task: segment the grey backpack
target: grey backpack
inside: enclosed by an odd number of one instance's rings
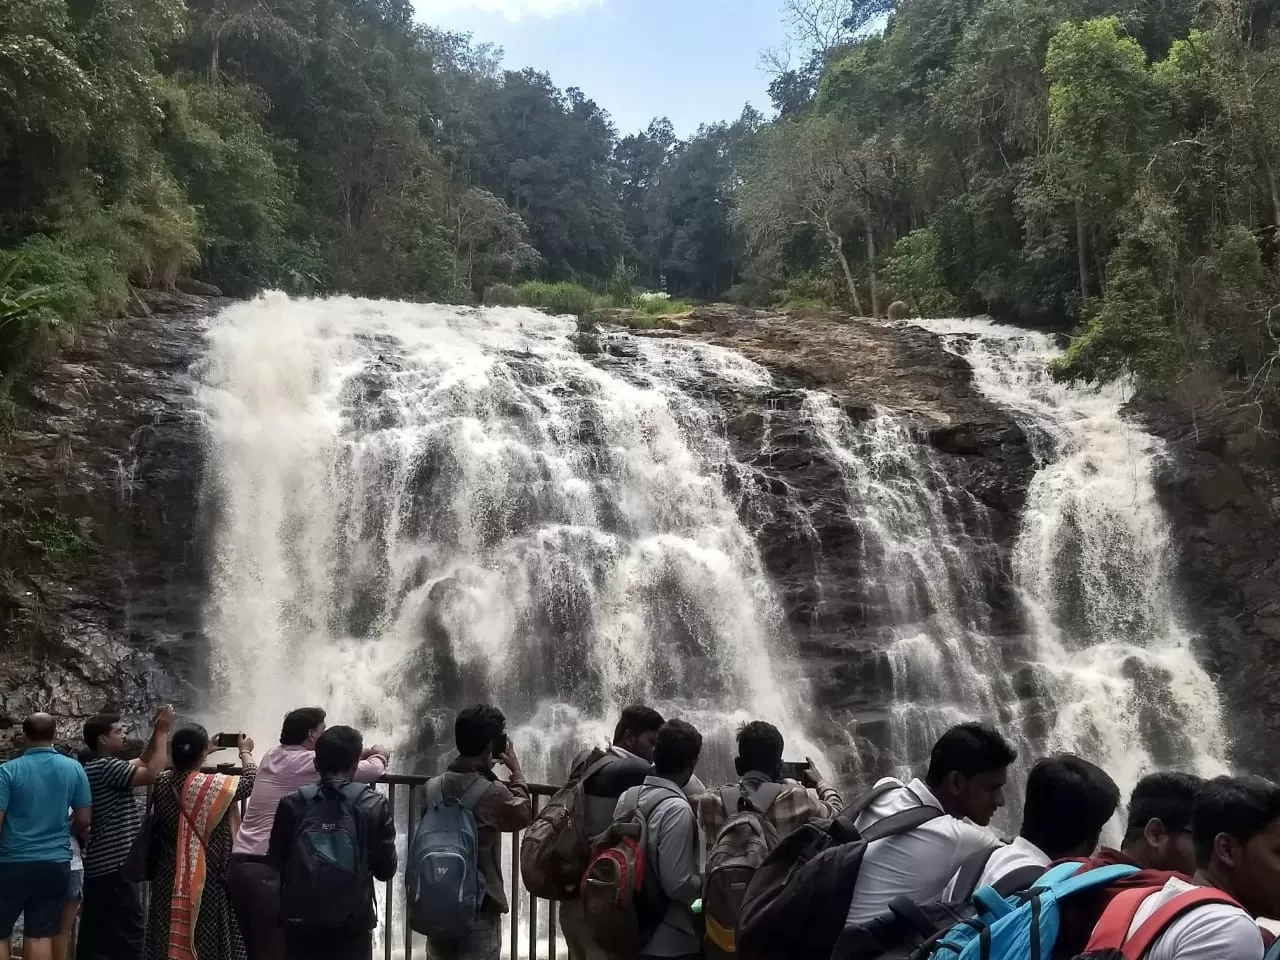
[[[486,896],[486,885],[478,863],[479,838],[474,811],[492,783],[481,774],[460,798],[444,798],[441,776],[428,781],[426,792],[426,809],[419,823],[408,853],[405,882],[408,902],[409,923],[412,930],[438,941],[460,941],[468,935]]]

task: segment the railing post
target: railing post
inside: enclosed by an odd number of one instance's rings
[[[406,811],[406,868],[408,854],[413,842],[416,825],[417,813],[417,805],[416,798],[417,784],[409,783]],[[405,891],[405,903],[403,927],[404,943],[404,960],[411,960],[413,931],[409,922],[409,891],[406,874],[404,885]]]
[[[394,876],[387,880],[384,899],[385,909],[385,914],[383,938],[384,944],[384,960],[392,960],[393,921],[394,907]],[[388,785],[388,803],[390,815],[393,825],[395,821],[395,798],[397,786],[393,783]]]
[[[528,960],[537,960],[537,920],[538,914],[537,899],[530,893],[529,917],[528,926],[529,933],[528,940]],[[535,794],[531,794],[531,807],[534,818],[538,814],[540,806],[540,797]],[[518,871],[513,876],[513,884],[520,881]],[[519,836],[516,840],[517,849],[515,858],[518,866],[518,844]]]
[[[509,954],[510,960],[518,960],[519,954],[519,925],[521,892],[522,886],[519,881],[519,846],[520,834],[512,834],[512,848],[510,861],[511,879],[510,914],[510,949]]]

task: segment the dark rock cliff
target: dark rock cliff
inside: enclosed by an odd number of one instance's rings
[[[1169,455],[1157,480],[1181,554],[1181,573],[1187,612],[1204,645],[1203,653],[1219,679],[1232,746],[1232,760],[1242,768],[1270,777],[1280,776],[1280,438],[1260,425],[1257,408],[1233,409],[1220,403],[1192,405],[1173,399],[1146,398],[1134,405],[1152,431],[1167,442]]]
[[[138,717],[160,698],[186,704],[200,667],[199,616],[203,571],[198,504],[202,447],[188,370],[202,348],[202,320],[216,304],[196,298],[168,297],[149,315],[92,324],[60,358],[15,388],[7,454],[0,463],[0,726],[0,744],[16,735],[15,727],[28,712],[47,709],[59,719],[60,736],[76,741],[82,719],[107,707]]]

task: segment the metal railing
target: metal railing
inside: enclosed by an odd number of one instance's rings
[[[522,833],[504,834],[504,847],[510,847],[504,877],[509,894],[510,912],[506,919],[509,926],[509,960],[557,960],[557,914],[555,902],[533,897],[524,887],[520,879],[519,850]],[[382,960],[393,960],[397,957],[412,960],[416,942],[422,939],[411,931],[407,918],[407,894],[404,887],[404,862],[403,857],[396,876],[385,883],[380,905],[379,928],[382,934]],[[422,810],[421,793],[430,777],[388,774],[377,782],[386,786],[389,805],[398,830],[404,836],[404,850],[411,844]],[[529,784],[533,814],[537,816],[542,800],[553,795],[560,788],[542,784]],[[397,904],[401,911],[401,922],[397,931],[394,922]],[[545,926],[539,930],[540,912],[545,918]]]

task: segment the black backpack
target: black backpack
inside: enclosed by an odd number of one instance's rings
[[[917,960],[931,955],[934,943],[949,932],[956,924],[971,922],[978,912],[972,898],[990,858],[998,848],[993,847],[978,852],[966,859],[959,871],[949,900],[919,905],[904,897],[895,898],[882,915],[866,923],[848,926],[841,934],[831,955],[831,960]],[[1002,899],[1029,889],[1044,875],[1047,868],[1029,865],[1011,871],[991,886]]]
[[[306,802],[299,817],[281,880],[281,921],[285,930],[322,931],[337,928],[369,917],[372,892],[372,880],[368,865],[365,831],[357,805],[365,793],[373,789],[367,785],[350,783],[337,788],[330,784],[303,787],[299,792]]]
[[[842,933],[867,844],[879,839],[904,834],[945,814],[937,808],[923,804],[889,816],[860,833],[856,827],[857,818],[878,799],[890,791],[905,789],[901,784],[888,783],[869,792],[833,819],[808,822],[781,840],[754,875],[743,901],[737,934],[737,950],[741,960],[786,960],[830,957]]]

